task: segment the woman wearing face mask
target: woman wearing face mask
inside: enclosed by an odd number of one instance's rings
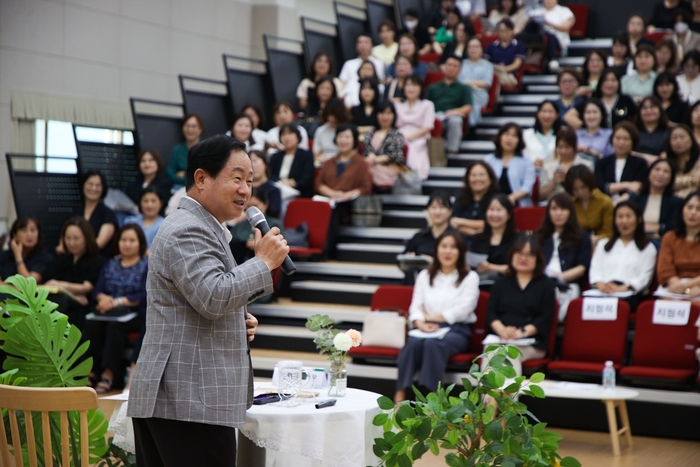
[[[535,115],[536,119],[533,128],[529,128],[523,131],[523,142],[525,146],[523,150],[523,154],[530,158],[538,169],[545,165],[543,164],[555,157],[555,145],[556,135],[561,125],[559,118],[560,114],[556,105],[553,101],[545,100],[539,105]]]
[[[461,69],[458,77],[458,81],[471,87],[473,104],[469,119],[470,126],[476,126],[481,120],[481,108],[487,106],[489,102],[489,91],[492,85],[494,72],[493,64],[483,58],[484,54],[483,45],[481,41],[478,37],[472,37],[467,43],[467,50],[468,60],[463,60]]]
[[[565,192],[563,184],[566,174],[571,167],[575,165],[584,165],[593,171],[594,165],[589,159],[579,156],[576,152],[576,146],[577,144],[576,135],[572,129],[565,127],[557,132],[556,145],[556,158],[546,162],[540,174],[540,182],[539,195],[541,201],[549,200],[554,194]]]
[[[583,230],[588,231],[591,235],[591,240],[594,244],[601,238],[609,238],[612,233],[612,220],[613,204],[611,199],[596,188],[596,179],[592,171],[583,165],[574,166],[567,172],[564,183],[566,191],[573,199],[579,224]]]
[[[673,191],[676,175],[675,166],[666,159],[659,159],[649,166],[648,174],[640,194],[631,196],[630,200],[636,203],[643,215],[645,229],[647,234],[657,239],[664,235],[668,231],[674,229],[680,209],[682,199],[675,196]]]
[[[595,96],[600,99],[604,106],[606,113],[608,128],[612,128],[620,122],[630,120],[636,115],[637,107],[633,100],[629,96],[620,93],[620,81],[613,70],[608,69],[603,72],[596,91]],[[578,107],[570,110],[564,115],[564,120],[567,125],[575,129],[580,129],[582,125],[582,117],[583,113],[582,104]]]
[[[139,203],[142,192],[148,188],[153,187],[157,188],[163,196],[166,206],[171,192],[172,184],[164,172],[164,167],[162,159],[160,155],[156,150],[151,149],[142,151],[137,155],[138,172],[137,179],[127,187],[126,193],[135,204]]]
[[[14,221],[9,232],[10,241],[8,250],[0,252],[0,284],[4,284],[3,280],[18,273],[26,278],[32,277],[40,284],[43,280],[43,275],[47,272],[52,260],[51,254],[44,250],[43,238],[38,220],[32,217],[24,216]]]
[[[395,127],[396,112],[392,103],[384,100],[377,108],[378,129],[368,131],[364,136],[363,156],[372,175],[373,184],[375,191],[382,191],[389,192],[397,180],[399,175],[398,166],[404,165],[405,161],[403,153],[404,137]]]
[[[269,165],[270,167],[270,180],[274,182],[278,181],[299,191],[301,197],[309,198],[313,197],[314,160],[312,152],[299,148],[301,136],[298,126],[292,123],[281,126],[280,132],[280,142],[285,147],[285,151],[280,151],[271,156]]]
[[[147,243],[149,249],[158,230],[164,219],[160,214],[163,204],[163,200],[159,191],[154,188],[145,189],[142,195],[139,204],[141,214],[136,216],[132,216],[125,219],[125,224],[132,223],[140,226],[144,233]]]
[[[253,171],[253,188],[260,188],[265,191],[269,203],[267,211],[270,216],[279,218],[281,214],[282,205],[280,189],[268,178],[268,164],[265,154],[260,151],[251,151],[249,154],[251,160]]]
[[[487,205],[493,195],[497,194],[498,182],[490,166],[482,161],[474,161],[467,169],[463,178],[463,187],[456,200],[450,221],[450,225],[461,232],[464,236],[471,237],[482,232],[484,228]]]
[[[507,255],[517,236],[515,227],[514,208],[509,199],[504,195],[499,193],[493,196],[488,203],[486,211],[484,231],[473,236],[471,243],[470,251],[487,256],[487,259],[476,267],[481,280],[493,280],[508,271]]]
[[[693,50],[687,53],[682,60],[681,65],[684,74],[677,77],[677,81],[679,86],[679,93],[682,99],[692,105],[693,104],[700,99],[700,52]]]
[[[621,78],[620,82],[622,92],[638,102],[642,99],[653,94],[653,84],[657,75],[655,71],[656,63],[655,51],[651,46],[643,45],[637,48],[634,58],[635,73],[627,74]]]
[[[675,75],[667,71],[658,74],[654,84],[654,94],[661,102],[664,110],[670,122],[677,123],[685,123],[689,110],[689,106],[685,101],[680,98],[678,82]]]
[[[670,39],[677,49],[678,59],[682,61],[687,54],[691,51],[696,50],[700,47],[700,34],[697,33],[690,30],[689,24],[692,20],[692,13],[679,10],[674,14],[674,33]]]
[[[167,174],[176,189],[185,186],[185,179],[187,163],[187,158],[190,148],[199,142],[201,136],[204,131],[204,121],[200,115],[195,113],[188,113],[183,117],[181,127],[185,141],[173,147],[170,160],[167,169]]]
[[[649,241],[645,233],[645,224],[640,210],[636,203],[629,201],[622,201],[615,206],[614,213],[613,235],[608,239],[599,240],[591,261],[589,279],[591,286],[606,294],[633,292],[632,296],[624,298],[630,306],[630,311],[634,312],[646,294],[646,290],[652,280],[655,269],[657,256],[657,250]]]
[[[654,162],[664,150],[668,140],[669,130],[668,119],[662,107],[661,101],[654,96],[650,96],[643,99],[640,103],[638,114],[635,120],[635,124],[639,132],[639,142],[635,148],[634,155],[643,158],[649,163]]]
[[[639,133],[636,127],[630,122],[621,122],[614,127],[611,140],[615,156],[604,158],[598,161],[595,169],[597,186],[603,192],[615,198],[626,194],[634,194],[639,193],[647,172],[647,163],[643,158],[632,155],[632,153],[639,143]]]
[[[668,161],[674,165],[677,174],[675,179],[673,191],[676,196],[683,198],[691,192],[697,190],[700,185],[700,147],[693,138],[690,129],[685,125],[682,124],[671,131],[666,152]]]
[[[360,104],[352,108],[350,111],[353,123],[358,127],[358,131],[363,134],[377,127],[377,107],[381,100],[378,88],[378,82],[372,78],[365,78],[360,81]]]
[[[583,85],[578,88],[576,94],[585,98],[591,97],[596,88],[606,64],[607,58],[607,54],[601,50],[591,50],[586,54],[583,66],[582,67],[582,75]]]
[[[484,158],[484,162],[491,166],[496,177],[499,181],[499,192],[505,194],[513,205],[532,206],[532,201],[530,197],[535,180],[535,169],[531,159],[523,154],[525,142],[520,127],[514,123],[508,123],[500,128],[494,139],[496,150]]]
[[[606,110],[602,102],[596,98],[591,98],[582,106],[583,116],[583,126],[576,133],[578,146],[577,151],[599,159],[614,152],[610,142],[612,131],[608,126],[606,115]]]

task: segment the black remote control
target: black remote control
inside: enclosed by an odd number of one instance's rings
[[[315,405],[316,409],[319,409],[333,406],[337,403],[337,399],[327,399],[329,400],[322,401],[316,404]]]

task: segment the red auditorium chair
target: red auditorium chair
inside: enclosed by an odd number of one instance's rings
[[[600,376],[606,361],[611,360],[616,371],[620,370],[624,362],[629,314],[629,304],[623,300],[618,301],[617,319],[613,321],[598,321],[582,320],[583,297],[572,301],[569,305],[565,320],[564,332],[562,340],[561,359],[548,363],[547,370],[559,374],[571,374]]]
[[[566,6],[571,10],[575,17],[575,23],[568,33],[572,39],[581,39],[586,38],[587,24],[589,13],[589,7],[585,4],[567,4]]]
[[[700,306],[693,303],[690,309],[690,316],[687,324],[683,326],[653,324],[652,320],[655,301],[649,300],[639,305],[636,315],[635,334],[632,347],[632,365],[624,366],[620,371],[620,376],[625,382],[658,383],[689,383],[695,380],[698,374],[698,363],[695,351],[698,345],[696,322],[700,313]]]
[[[658,32],[648,32],[644,34],[644,38],[650,39],[656,43],[658,44],[658,43],[669,35],[669,34],[670,33],[666,32],[656,31]]]
[[[441,71],[428,71],[426,75],[426,79],[424,81],[424,89],[427,89],[430,85],[441,82],[444,78],[444,73]]]
[[[407,317],[413,293],[413,286],[401,285],[382,285],[377,288],[372,297],[371,306],[372,311],[390,310],[398,309],[402,315]],[[400,349],[391,348],[376,346],[368,346],[362,345],[351,349],[347,353],[352,357],[358,359],[374,358],[391,359],[397,359]]]
[[[516,230],[520,232],[527,231],[534,231],[538,229],[542,222],[546,213],[546,206],[531,206],[527,207],[516,207],[514,213],[516,228]]]
[[[429,64],[431,63],[438,64],[441,56],[442,55],[434,52],[430,52],[420,56],[420,61]]]
[[[497,105],[498,99],[500,92],[500,81],[498,75],[494,73],[493,78],[492,84],[489,90],[489,101],[485,107],[482,107],[481,111],[482,115],[490,115],[494,113]]]
[[[488,47],[489,45],[499,39],[499,36],[496,34],[485,34],[481,36],[482,48],[483,46],[484,52]]]
[[[289,203],[285,217],[284,224],[285,229],[295,229],[303,222],[307,223],[309,230],[309,247],[304,247],[290,246],[290,255],[303,256],[322,255],[326,241],[332,211],[330,203],[303,198],[297,198]]]
[[[486,315],[489,297],[489,293],[481,291],[475,311],[477,317],[477,321],[471,325],[472,331],[472,336],[469,349],[466,353],[457,354],[450,358],[448,364],[458,364],[470,367],[473,360],[479,355],[483,353],[483,341],[486,335]]]
[[[431,132],[431,137],[434,138],[438,138],[442,136],[442,132],[443,128],[442,125],[442,121],[438,119],[435,119],[434,124],[433,130]]]

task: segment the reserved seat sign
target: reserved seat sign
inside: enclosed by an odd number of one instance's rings
[[[613,297],[585,297],[583,300],[582,311],[582,315],[581,319],[584,321],[613,321],[617,320],[617,315],[618,299]]]
[[[684,326],[688,323],[690,314],[691,301],[655,300],[652,321],[653,324],[665,325]]]

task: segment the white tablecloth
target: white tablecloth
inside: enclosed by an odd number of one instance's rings
[[[293,408],[281,407],[277,404],[254,406],[247,411],[246,423],[239,431],[258,446],[271,451],[297,455],[320,461],[324,465],[335,467],[363,467],[377,464],[378,460],[374,455],[372,449],[374,438],[382,437],[382,428],[373,426],[372,419],[381,412],[377,404],[379,394],[355,389],[348,389],[346,397],[338,398],[335,406],[316,410],[313,400],[306,400],[303,404]],[[271,465],[271,460],[275,459],[274,465],[300,465],[296,463],[284,462],[284,456],[276,456],[269,453],[267,465]],[[321,395],[320,401],[328,398]]]

